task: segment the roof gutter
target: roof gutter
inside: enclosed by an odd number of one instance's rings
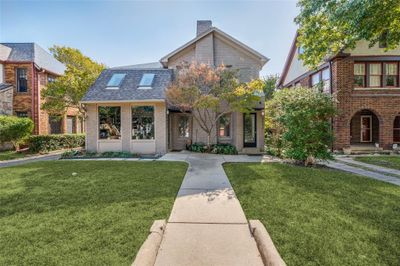
[[[167,100],[163,99],[145,99],[143,100],[114,100],[96,101],[81,101],[78,103],[83,104],[104,104],[111,103],[109,104],[124,103],[141,103],[158,102],[164,102]]]

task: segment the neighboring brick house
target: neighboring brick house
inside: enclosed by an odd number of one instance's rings
[[[323,89],[326,93],[334,93],[337,97],[338,116],[334,120],[332,125],[335,135],[333,150],[350,150],[355,151],[368,150],[372,151],[378,149],[390,150],[400,143],[400,46],[393,50],[386,51],[378,44],[372,47],[365,41],[359,41],[354,49],[346,49],[341,53],[331,57],[324,62],[315,70],[311,70],[304,65],[298,56],[302,51],[301,47],[296,47],[297,34],[291,48],[283,71],[277,87],[313,86],[321,82],[324,84]]]
[[[174,77],[174,69],[184,62],[198,62],[216,66],[223,64],[228,67],[238,70],[240,80],[244,82],[259,77],[259,72],[268,59],[262,55],[220,30],[212,26],[211,21],[198,21],[196,37],[184,45],[162,58],[160,62],[122,67],[117,67],[104,70],[81,101],[87,110],[86,129],[86,149],[90,151],[125,151],[135,153],[163,154],[170,150],[180,150],[185,149],[187,144],[198,142],[207,143],[207,134],[201,130],[198,124],[188,116],[167,105],[165,95],[165,91]],[[234,112],[223,117],[212,135],[211,143],[229,143],[236,146],[240,152],[249,153],[257,153],[262,151],[264,147],[264,103],[262,100],[250,114],[246,114]]]
[[[34,122],[34,134],[49,134],[72,133],[78,133],[82,132],[82,124],[78,117],[77,109],[69,108],[63,118],[54,115],[50,115],[40,107],[43,100],[41,98],[41,92],[47,85],[50,82],[64,73],[65,66],[57,60],[50,54],[38,45],[34,43],[0,43],[0,112],[15,115],[21,117],[30,117]]]

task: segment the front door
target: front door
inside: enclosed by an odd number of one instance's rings
[[[171,124],[172,142],[172,150],[182,150],[186,149],[187,144],[191,143],[190,142],[191,136],[191,119],[189,115],[179,113],[176,113],[172,114]]]
[[[250,113],[248,114],[243,114],[243,129],[244,143],[244,147],[255,147],[257,146],[256,119],[256,113]]]
[[[361,142],[371,142],[372,140],[372,116],[361,116]]]

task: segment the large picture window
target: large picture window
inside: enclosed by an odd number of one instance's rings
[[[140,140],[142,139],[146,140],[147,139],[154,139],[154,107],[152,106],[138,106],[132,108],[132,139]]]
[[[385,87],[395,87],[397,86],[398,76],[397,77],[398,71],[398,67],[397,63],[385,63],[384,66],[384,71],[383,82]]]
[[[17,74],[16,72],[17,78],[17,91],[20,92],[26,92],[28,91],[27,78],[27,69],[25,68],[17,68]]]
[[[364,87],[378,88],[382,88],[399,87],[399,62],[355,62],[354,65],[354,86],[363,88]]]
[[[120,139],[121,137],[121,107],[99,107],[98,109],[99,123],[99,139]]]
[[[224,115],[219,118],[219,130],[218,130],[220,138],[221,137],[230,137],[231,119],[231,115],[229,114],[225,115]]]

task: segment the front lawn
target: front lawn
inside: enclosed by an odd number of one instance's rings
[[[400,156],[398,155],[395,155],[391,156],[370,156],[354,157],[354,160],[366,163],[384,167],[396,169],[400,170]]]
[[[176,195],[187,167],[186,163],[160,162],[87,161],[53,161],[51,162],[40,162],[0,169],[0,265],[130,265],[136,253],[147,236],[150,227],[154,220],[168,218]]]
[[[26,155],[26,153],[19,152],[13,151],[0,151],[0,161],[10,160],[24,158]]]
[[[242,205],[248,219],[260,219],[270,234],[281,255],[288,265],[400,265],[400,187],[371,179],[328,169],[316,168],[308,168],[276,163],[266,164],[246,164],[225,164],[224,168]]]

